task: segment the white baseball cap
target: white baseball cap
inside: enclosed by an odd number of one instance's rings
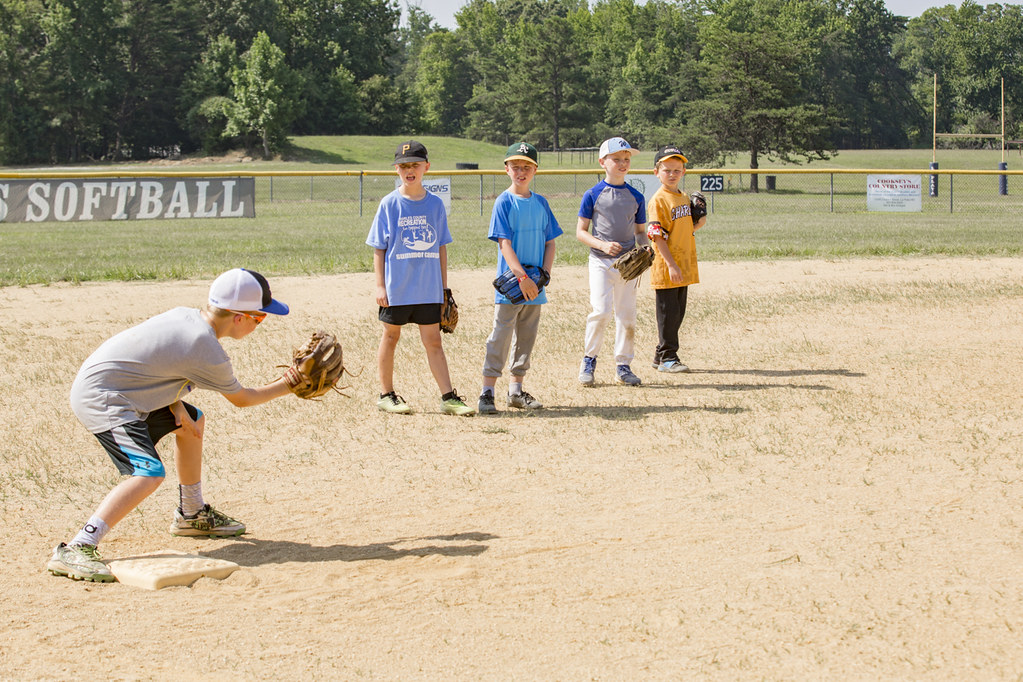
[[[599,157],[601,159],[608,155],[623,151],[633,152],[638,151],[629,144],[624,138],[618,137],[614,137],[604,141],[600,146]]]
[[[287,305],[272,298],[271,291],[266,279],[256,272],[240,268],[236,268],[223,273],[215,279],[210,288],[208,301],[211,305],[223,310],[246,311],[257,311],[280,315],[287,315],[290,309]]]

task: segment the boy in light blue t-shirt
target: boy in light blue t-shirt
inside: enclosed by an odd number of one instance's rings
[[[393,161],[402,185],[381,200],[366,241],[374,249],[375,297],[379,307],[378,318],[384,327],[378,351],[378,374],[381,386],[378,408],[387,413],[408,414],[412,408],[393,390],[394,355],[403,324],[417,323],[431,371],[441,391],[441,410],[447,414],[470,416],[475,413],[452,388],[440,331],[441,307],[446,287],[446,245],[452,241],[442,200],[425,189],[422,178],[430,167],[426,147],[413,139],[399,144]]]
[[[499,292],[495,292],[495,314],[493,331],[487,342],[483,373],[483,387],[477,409],[480,414],[495,414],[494,388],[506,362],[510,362],[511,379],[507,400],[507,406],[523,409],[539,409],[543,404],[521,388],[539,328],[541,305],[547,301],[545,291],[539,288],[526,273],[524,266],[538,266],[550,273],[555,254],[555,238],[563,233],[545,198],[529,189],[539,164],[535,146],[522,142],[509,146],[505,159],[505,170],[511,181],[510,187],[497,198],[494,204],[488,237],[499,244],[497,273],[499,277],[510,270],[516,275],[525,301],[516,305]]]

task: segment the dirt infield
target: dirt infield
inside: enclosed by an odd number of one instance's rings
[[[70,537],[116,479],[115,470],[69,410],[67,392],[80,362],[107,336],[174,305],[202,305],[208,282],[62,285],[0,289],[0,427],[0,503],[4,568],[0,573],[0,679],[222,679],[1019,679],[1023,672],[1023,365],[1023,259],[882,259],[832,262],[703,263],[683,330],[688,375],[658,375],[648,364],[656,337],[650,291],[643,285],[635,366],[642,388],[612,385],[609,338],[598,364],[597,387],[583,390],[575,383],[588,304],[583,268],[556,268],[527,388],[548,406],[535,414],[508,411],[467,420],[443,415],[415,330],[399,343],[395,384],[417,412],[405,418],[375,411],[377,328],[370,275],[270,279],[276,295],[295,311],[226,346],[246,386],[273,379],[292,348],[319,325],[338,331],[355,377],[348,392],[314,404],[286,398],[242,411],[213,393],[196,392],[191,400],[207,413],[205,494],[210,502],[248,524],[249,534],[233,540],[176,539],[166,532],[177,496],[172,477],[112,532],[101,548],[107,559],[171,549],[237,562],[243,567],[227,579],[150,592],[118,584],[90,585],[51,576],[43,568],[53,545]],[[455,386],[475,405],[492,310],[491,270],[451,273],[462,324],[445,342]]]

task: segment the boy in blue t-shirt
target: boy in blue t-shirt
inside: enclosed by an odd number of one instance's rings
[[[511,180],[511,186],[495,200],[488,237],[499,244],[497,272],[498,277],[511,270],[517,278],[525,301],[516,305],[499,292],[495,292],[494,328],[487,342],[483,373],[483,387],[477,407],[479,414],[492,414],[497,412],[494,399],[494,388],[506,362],[510,361],[511,380],[507,400],[507,406],[523,409],[540,409],[543,404],[522,389],[523,379],[530,366],[530,358],[535,342],[540,319],[541,305],[547,301],[546,294],[526,273],[524,266],[538,266],[550,273],[555,254],[555,239],[563,233],[545,198],[529,189],[538,167],[538,153],[533,145],[522,142],[511,145],[506,152],[505,169]]]
[[[576,237],[590,248],[588,262],[591,306],[592,310],[587,319],[583,358],[578,379],[583,386],[593,386],[597,355],[602,344],[604,332],[613,314],[616,323],[615,346],[616,382],[628,385],[641,385],[641,379],[630,370],[634,355],[637,293],[640,279],[625,281],[613,266],[615,259],[638,244],[647,244],[645,228],[646,216],[644,195],[625,182],[634,149],[620,136],[603,141],[599,153],[599,162],[605,172],[605,178],[584,194],[578,216]]]
[[[442,200],[425,189],[422,178],[430,167],[426,147],[412,139],[400,144],[395,152],[394,165],[401,182],[400,186],[381,200],[366,241],[374,249],[375,297],[379,307],[378,318],[384,326],[377,357],[381,394],[376,406],[385,413],[408,414],[412,409],[393,389],[394,354],[404,324],[417,323],[431,371],[442,393],[441,408],[444,413],[468,417],[475,413],[452,388],[440,331],[441,307],[446,287],[446,245],[452,241]]]

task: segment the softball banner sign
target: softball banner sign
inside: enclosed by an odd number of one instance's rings
[[[183,218],[218,218],[255,217],[255,180],[250,178],[119,178],[0,180],[0,222],[28,222],[114,220],[145,220]]]

